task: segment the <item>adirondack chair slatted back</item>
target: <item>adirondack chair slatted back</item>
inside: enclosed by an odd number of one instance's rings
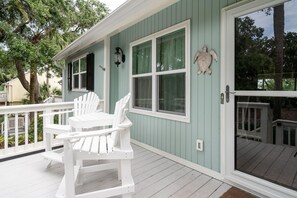
[[[99,98],[95,93],[91,92],[88,93],[75,99],[74,100],[74,116],[76,116],[83,115],[88,113],[92,113],[96,111],[99,104],[100,99]]]
[[[115,118],[114,119],[112,127],[118,127],[119,124],[125,119],[126,115],[127,108],[129,99],[130,99],[131,94],[129,92],[127,95],[118,101],[116,103],[114,113]],[[113,143],[112,147],[113,146],[116,146],[119,140],[119,133],[117,132],[113,132],[111,135],[111,140]]]

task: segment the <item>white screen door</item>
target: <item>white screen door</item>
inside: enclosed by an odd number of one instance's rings
[[[222,99],[224,135],[225,152],[223,161],[227,161],[223,166],[227,177],[240,179],[251,187],[259,188],[259,184],[269,188],[291,194],[296,195],[297,187],[297,20],[297,0],[293,0],[283,3],[279,1],[258,1],[240,6],[225,13],[225,27],[222,39],[223,53],[222,91],[225,95]]]

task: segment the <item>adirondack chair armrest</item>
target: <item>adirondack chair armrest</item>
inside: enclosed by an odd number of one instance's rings
[[[74,112],[74,109],[66,111],[55,112],[49,113],[40,114],[39,117],[45,117],[50,116],[63,114],[70,113]]]
[[[111,133],[116,131],[120,131],[125,129],[123,128],[108,128],[110,129],[97,130],[95,131],[79,132],[64,133],[57,136],[56,139],[66,140],[77,139],[87,137],[99,136]]]
[[[127,117],[122,123],[117,126],[120,128],[128,128],[132,126],[132,123]]]

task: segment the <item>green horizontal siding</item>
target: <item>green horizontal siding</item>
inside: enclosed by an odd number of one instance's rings
[[[111,38],[111,53],[114,54],[114,49],[117,45],[122,48],[127,58],[126,62],[118,67],[111,63],[111,85],[110,89],[111,93],[111,108],[112,110],[116,100],[120,97],[124,96],[129,90],[129,44],[134,41],[186,20],[190,18],[191,24],[191,66],[190,64],[191,72],[190,78],[191,84],[191,123],[185,123],[132,113],[129,116],[133,122],[132,133],[132,138],[139,141],[157,148],[195,163],[218,172],[220,171],[220,64],[214,61],[211,67],[212,71],[212,75],[197,75],[197,66],[192,63],[195,53],[205,45],[210,49],[214,49],[220,58],[220,14],[222,8],[235,2],[235,0],[180,0],[175,4],[154,15],[123,31]],[[199,153],[196,149],[196,139],[204,139],[204,151]]]

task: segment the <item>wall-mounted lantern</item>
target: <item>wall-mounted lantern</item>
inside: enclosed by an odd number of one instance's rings
[[[119,47],[114,48],[116,49],[116,51],[114,55],[115,65],[116,63],[117,67],[122,63],[126,62],[125,61],[125,56],[122,49]]]

